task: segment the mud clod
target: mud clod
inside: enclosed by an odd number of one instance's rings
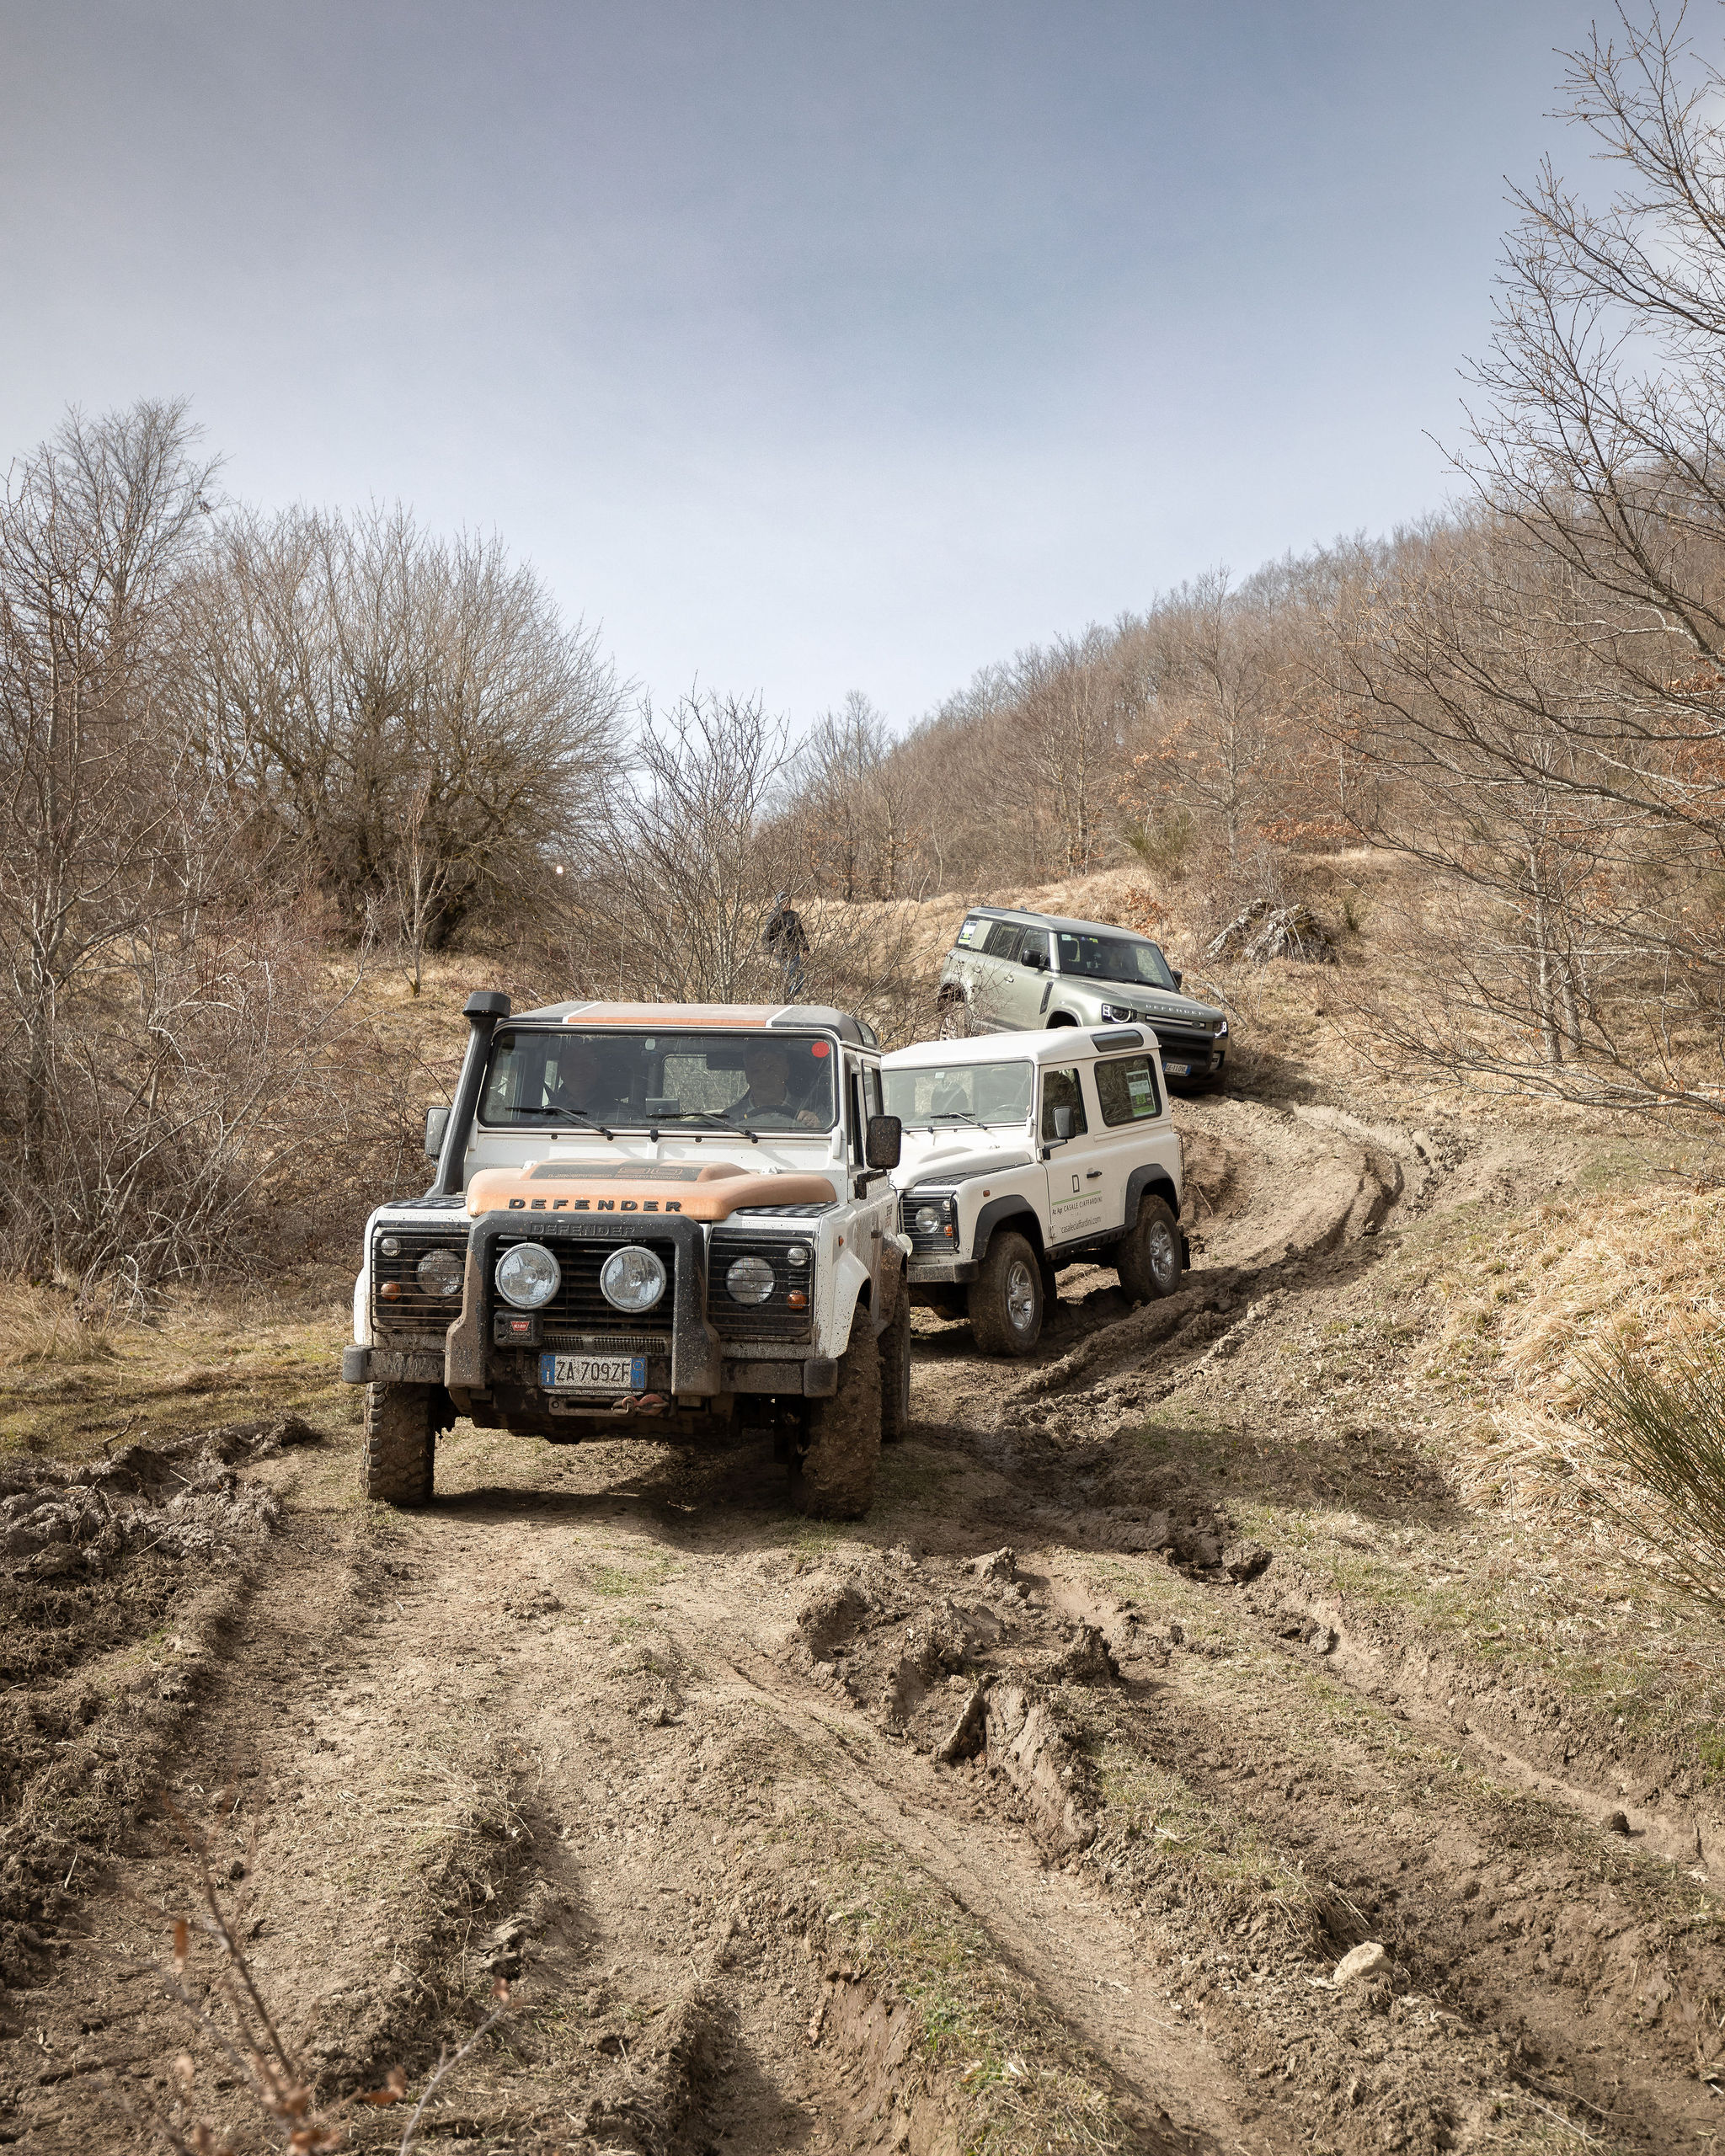
[[[1272,1563],[1272,1553],[1259,1544],[1249,1540],[1231,1545],[1222,1554],[1222,1562],[1231,1577],[1237,1582],[1242,1583],[1258,1578]]]
[[[986,1583],[999,1585],[1012,1585],[1018,1577],[1016,1552],[1012,1547],[1003,1547],[995,1551],[976,1558],[970,1568],[975,1577]]]
[[[1379,1942],[1368,1940],[1355,1946],[1338,1963],[1329,1982],[1332,1988],[1340,1989],[1352,1983],[1388,1975],[1391,1960],[1386,1948]]]
[[[1119,1665],[1103,1631],[1094,1625],[1081,1624],[1076,1639],[1054,1666],[1051,1675],[1057,1680],[1090,1684],[1119,1681]]]

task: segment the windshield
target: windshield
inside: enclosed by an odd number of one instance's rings
[[[1060,973],[1172,990],[1177,986],[1160,948],[1151,942],[1134,937],[1061,932],[1056,935]]]
[[[1025,1122],[1030,1113],[1033,1084],[1033,1066],[1025,1060],[984,1064],[967,1063],[913,1068],[883,1068],[882,1075],[886,1113],[899,1117],[905,1125],[946,1125],[960,1129],[968,1123],[985,1125]]]
[[[829,1132],[836,1120],[835,1047],[830,1039],[758,1033],[681,1032],[622,1033],[560,1027],[498,1032],[479,1107],[479,1121],[487,1127],[642,1128],[650,1125],[695,1129]]]

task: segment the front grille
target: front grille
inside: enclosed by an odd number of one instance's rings
[[[957,1235],[943,1232],[947,1227],[956,1227],[954,1195],[948,1192],[920,1190],[907,1193],[901,1203],[901,1212],[905,1232],[910,1235],[914,1255],[952,1257],[957,1252]],[[932,1209],[941,1217],[933,1230],[919,1230],[916,1224],[916,1214],[924,1208]]]
[[[669,1353],[676,1283],[676,1246],[671,1241],[644,1234],[629,1240],[653,1251],[665,1266],[667,1283],[660,1300],[641,1319],[653,1331],[619,1332],[627,1317],[604,1297],[598,1278],[606,1260],[625,1244],[621,1241],[581,1241],[558,1236],[547,1237],[546,1245],[556,1257],[562,1277],[556,1294],[537,1311],[547,1344],[565,1346],[591,1344],[609,1352],[636,1353]],[[495,1292],[494,1267],[510,1246],[537,1239],[527,1235],[498,1238],[486,1286],[489,1312],[511,1307]]]
[[[782,1236],[714,1235],[710,1246],[708,1271],[708,1316],[721,1338],[784,1341],[808,1338],[812,1327],[814,1265],[812,1249],[807,1245],[796,1246],[809,1251],[809,1262],[794,1268],[787,1262],[793,1239]],[[761,1257],[772,1265],[774,1275],[773,1294],[762,1304],[745,1306],[733,1300],[725,1286],[726,1273],[739,1257],[747,1255]],[[800,1310],[791,1308],[788,1297],[793,1288],[802,1289],[809,1297],[809,1306]]]
[[[446,1247],[464,1260],[467,1245],[467,1230],[427,1232],[386,1225],[374,1234],[372,1251],[373,1321],[388,1328],[445,1329],[461,1314],[461,1294],[447,1296],[429,1293],[418,1281],[416,1267],[429,1251]],[[386,1300],[380,1294],[384,1284],[398,1283],[402,1291],[398,1298]],[[398,1245],[395,1254],[386,1254],[383,1246],[387,1240]]]

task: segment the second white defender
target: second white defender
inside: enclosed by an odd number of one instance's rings
[[[1172,1294],[1179,1286],[1188,1251],[1179,1222],[1183,1192],[1181,1140],[1172,1120],[1156,1038],[1148,1027],[1116,1027],[1066,1028],[921,1043],[886,1055],[881,1065],[884,1109],[903,1124],[901,1162],[895,1174],[910,1251],[911,1299],[968,1318],[984,1352],[1023,1355],[1035,1348],[1060,1267],[1080,1261],[1115,1267],[1128,1297],[1140,1302]]]

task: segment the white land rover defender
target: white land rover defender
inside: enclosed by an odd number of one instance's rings
[[[483,991],[467,1000],[470,1040],[453,1103],[427,1116],[426,1150],[439,1166],[425,1196],[382,1205],[369,1219],[343,1377],[367,1386],[362,1486],[367,1497],[402,1506],[430,1501],[436,1433],[464,1415],[478,1424],[567,1442],[592,1436],[701,1437],[737,1427],[771,1429],[789,1465],[792,1502],[812,1514],[855,1517],[871,1502],[881,1443],[903,1435],[909,1403],[909,1313],[891,1170],[900,1159],[899,1127],[881,1112],[880,1059],[874,1034],[856,1017],[822,1006],[563,1003],[511,1017],[507,996]]]
[[[1183,1193],[1182,1147],[1171,1118],[1156,1036],[1146,1027],[1067,1028],[922,1043],[889,1054],[882,1064],[884,1105],[902,1127],[902,1160],[895,1175],[910,1246],[911,1299],[969,1318],[978,1347],[986,1353],[1024,1355],[1035,1347],[1060,1267],[1081,1261],[1114,1267],[1129,1299],[1141,1302],[1174,1293],[1189,1253],[1179,1222]]]

